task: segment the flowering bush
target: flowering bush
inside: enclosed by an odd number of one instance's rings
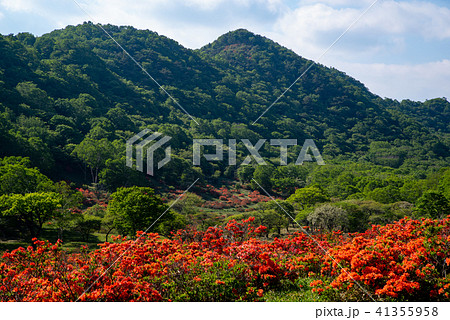
[[[395,223],[384,226],[374,226],[364,234],[357,234],[346,243],[332,248],[329,252],[330,256],[326,257],[321,271],[324,276],[331,276],[328,285],[324,286],[325,292],[332,297],[346,290],[347,299],[370,299],[367,295],[362,294],[363,289],[377,299],[399,301],[431,301],[448,300],[450,291],[450,279],[446,278],[450,268],[450,219],[436,220],[425,219],[415,220],[405,218]],[[356,285],[356,281],[360,284],[361,288]]]
[[[208,184],[207,186],[208,193],[217,198],[218,198],[218,201],[207,201],[202,205],[207,208],[216,209],[233,208],[240,209],[256,203],[262,202],[266,202],[270,200],[270,198],[264,195],[261,195],[256,189],[247,195],[240,193],[240,191],[236,189],[232,189],[230,190],[225,187],[218,188],[218,189]],[[237,211],[243,211],[242,209]]]
[[[97,191],[95,192],[86,188],[85,189],[81,188],[77,188],[76,190],[79,191],[82,195],[82,201],[84,206],[89,207],[97,204],[98,205],[107,208],[108,196],[106,193]]]
[[[233,220],[222,227],[211,227],[204,231],[189,228],[175,232],[169,240],[154,233],[144,234],[140,232],[136,242],[117,236],[112,243],[104,243],[96,250],[88,252],[84,247],[81,252],[68,254],[60,248],[60,243],[53,244],[35,239],[33,247],[21,248],[4,253],[0,261],[0,301],[125,301],[262,301],[267,290],[279,290],[288,283],[296,290],[310,290],[328,300],[370,300],[370,296],[376,300],[386,301],[437,300],[449,301],[450,282],[447,277],[450,261],[450,220],[418,220],[404,219],[388,226],[376,226],[364,233],[347,235],[340,232],[336,232],[311,236],[301,233],[286,238],[263,241],[260,235],[265,232],[265,227],[255,225],[253,217],[239,222]],[[305,278],[310,285],[303,286]]]

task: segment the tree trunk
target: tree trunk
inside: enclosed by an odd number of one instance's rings
[[[114,228],[113,227],[109,229],[106,234],[105,241],[106,242],[108,242],[108,237],[110,233]]]

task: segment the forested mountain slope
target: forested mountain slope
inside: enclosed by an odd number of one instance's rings
[[[123,177],[127,182],[131,172],[124,172],[124,142],[145,127],[172,135],[172,147],[175,152],[172,163],[160,173],[163,179],[175,183],[183,172],[187,181],[193,176],[233,176],[235,170],[230,170],[225,163],[204,163],[199,170],[192,168],[191,138],[246,138],[255,143],[258,138],[295,138],[301,142],[307,138],[313,138],[327,161],[351,160],[362,161],[398,168],[427,170],[448,165],[449,149],[449,103],[444,97],[422,102],[385,100],[373,94],[360,82],[335,69],[314,65],[257,123],[252,124],[259,116],[312,62],[268,39],[242,29],[230,32],[198,50],[185,49],[175,41],[151,31],[107,25],[103,26],[201,125],[196,124],[96,25],[87,23],[77,26],[72,26],[38,37],[25,33],[0,37],[0,156],[20,155],[29,157],[34,165],[53,178],[85,182],[92,178],[84,170],[95,165],[106,185],[117,186]],[[89,163],[79,150],[102,148],[100,160],[96,164]],[[276,164],[277,150],[266,148],[260,152]],[[289,159],[295,159],[301,146],[291,148]],[[238,145],[238,158],[246,157],[244,145]]]

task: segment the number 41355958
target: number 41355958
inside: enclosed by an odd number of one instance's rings
[[[438,307],[398,307],[392,306],[394,307],[386,307],[382,308],[382,307],[377,308],[376,313],[380,316],[394,316],[392,317],[398,316],[402,317],[421,316],[438,316]]]

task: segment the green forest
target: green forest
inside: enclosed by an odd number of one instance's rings
[[[62,240],[69,251],[84,243],[92,247],[114,235],[134,235],[152,224],[163,211],[170,209],[151,231],[165,235],[190,225],[202,230],[236,219],[255,217],[258,223],[267,227],[267,238],[281,237],[302,225],[318,230],[362,232],[374,224],[384,225],[405,217],[440,219],[450,214],[450,102],[442,96],[423,102],[382,98],[372,93],[360,82],[338,70],[316,64],[268,111],[255,124],[254,122],[312,62],[266,38],[241,29],[224,34],[215,41],[197,50],[186,49],[175,41],[151,31],[108,25],[102,26],[154,79],[149,78],[102,29],[90,22],[57,30],[39,37],[27,33],[0,36],[0,249],[12,249],[31,242],[32,238]],[[288,149],[288,166],[280,165],[280,148],[266,142],[259,152],[268,165],[259,167],[254,161],[247,166],[229,165],[227,161],[206,161],[203,157],[200,166],[192,166],[192,139],[237,139],[237,164],[241,163],[249,154],[241,139],[255,143],[260,139],[296,139],[301,143]],[[152,177],[125,165],[125,142],[145,128],[171,137],[172,159]],[[312,162],[299,166],[293,165],[305,139],[313,139],[325,160],[325,167]],[[187,193],[183,193],[197,178],[198,182]]]

